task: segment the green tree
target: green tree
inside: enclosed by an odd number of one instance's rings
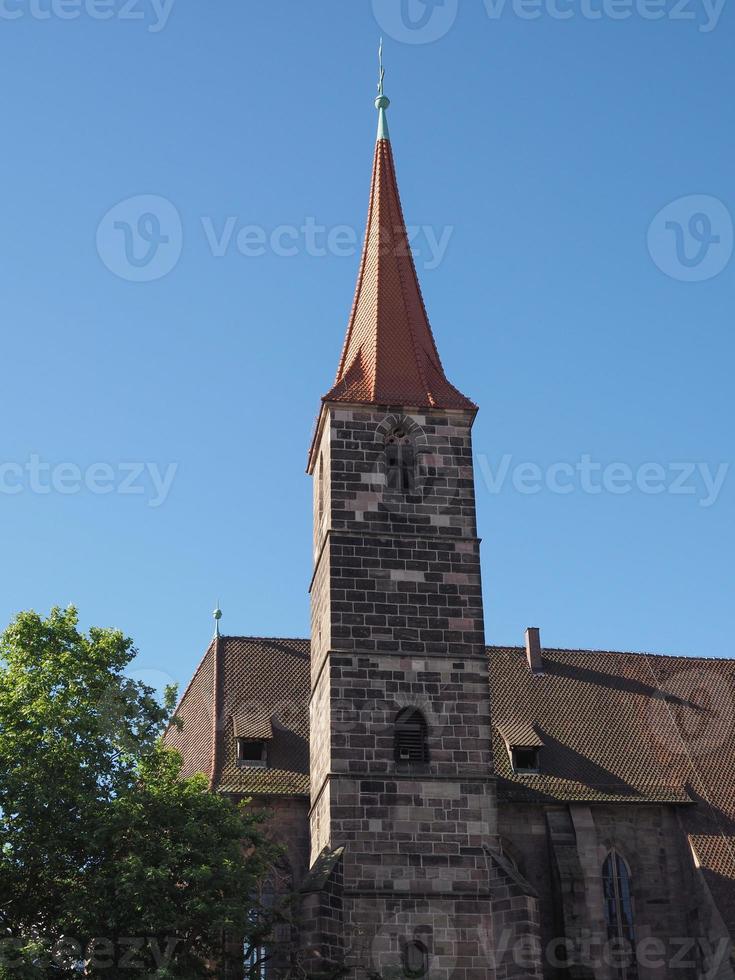
[[[79,632],[76,609],[53,609],[48,619],[31,612],[21,613],[0,638],[0,978],[17,980],[90,976],[195,980],[211,975],[207,966],[220,954],[223,935],[247,938],[266,918],[252,904],[278,853],[261,833],[260,820],[245,807],[209,791],[204,776],[181,779],[181,757],[161,744],[161,734],[170,716],[174,692],[167,692],[167,706],[160,705],[151,689],[124,674],[135,654],[132,641],[117,631],[92,628],[86,636]]]

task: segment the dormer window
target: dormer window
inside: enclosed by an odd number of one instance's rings
[[[511,759],[514,772],[521,773],[538,773],[540,770],[540,751],[538,746],[516,746],[511,748]]]
[[[259,705],[253,705],[253,711],[247,705],[242,713],[232,717],[236,750],[236,760],[239,767],[246,768],[268,768],[268,746],[273,738],[273,726],[271,716],[263,712]]]
[[[513,772],[521,774],[531,774],[540,772],[540,752],[543,745],[543,740],[535,722],[522,717],[512,717],[496,722],[496,726],[505,743]]]
[[[267,768],[267,742],[264,740],[245,738],[237,738],[237,761],[240,766],[248,768]]]

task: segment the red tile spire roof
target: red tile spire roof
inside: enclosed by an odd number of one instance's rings
[[[449,382],[444,372],[426,312],[404,222],[386,116],[389,100],[381,93],[375,103],[380,115],[366,234],[355,297],[335,384],[322,401],[408,406],[412,407],[475,410],[476,406]]]

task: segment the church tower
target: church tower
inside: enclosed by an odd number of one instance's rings
[[[346,962],[349,976],[424,976],[468,980],[487,975],[490,911],[488,846],[496,842],[495,784],[492,769],[489,682],[484,636],[479,541],[477,536],[471,431],[477,408],[445,376],[425,308],[402,214],[381,79],[378,128],[366,235],[354,302],[335,382],[324,397],[307,465],[314,482],[314,569],[311,587],[311,881],[318,883],[307,904],[307,927],[322,962]]]

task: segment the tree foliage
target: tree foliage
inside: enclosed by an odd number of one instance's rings
[[[262,835],[258,816],[209,791],[204,776],[181,779],[181,757],[160,742],[172,705],[160,706],[152,689],[124,675],[136,652],[131,641],[118,631],[92,628],[86,636],[79,631],[76,609],[54,609],[46,619],[30,611],[19,615],[0,640],[0,980],[34,980],[86,976],[196,979],[210,976],[208,964],[218,955],[224,935],[247,938],[263,917],[253,913],[253,901],[277,853]]]

